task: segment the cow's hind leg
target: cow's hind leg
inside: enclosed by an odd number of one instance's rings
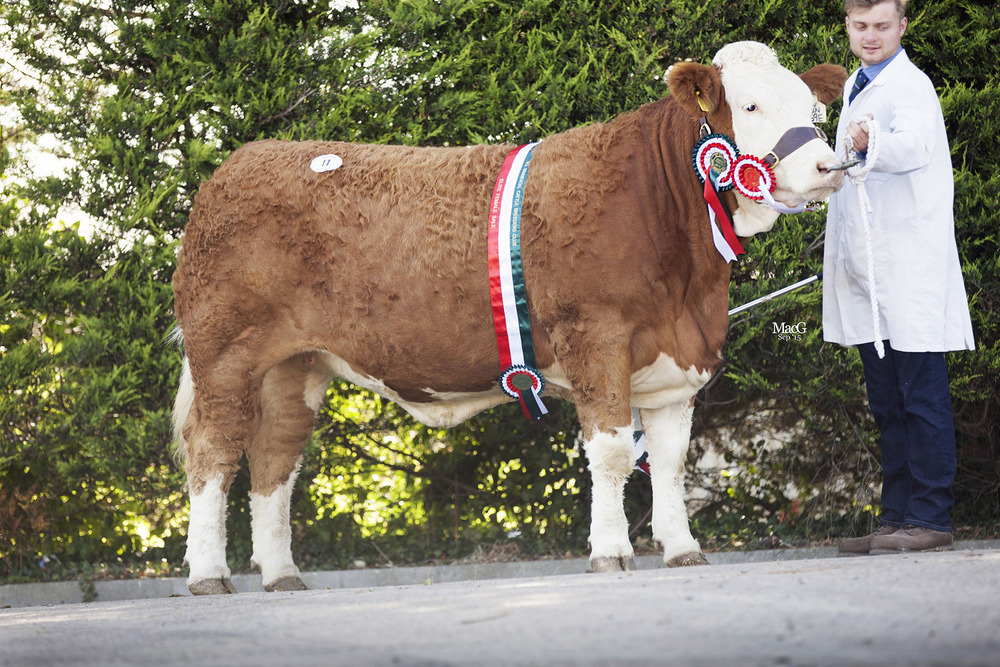
[[[205,482],[197,492],[189,474],[190,502],[190,514],[185,561],[191,566],[187,583],[190,593],[196,595],[207,595],[237,593],[230,580],[231,573],[226,561],[226,526],[227,492],[233,476],[220,474]]]
[[[250,495],[253,553],[250,560],[261,568],[263,585],[266,591],[305,590],[305,586],[292,559],[290,513],[291,497],[304,445],[312,433],[316,413],[326,393],[332,374],[315,352],[297,354],[273,368],[265,376],[260,395],[261,401],[260,419],[247,452],[251,473],[252,487]]]
[[[684,498],[684,466],[690,438],[693,409],[691,402],[682,402],[669,405],[660,409],[640,411],[644,431],[653,492],[653,514],[652,518],[653,536],[663,549],[665,564],[670,567],[707,564],[698,543],[691,535]]]
[[[228,387],[222,394],[213,393],[210,387],[227,385],[214,385],[205,378],[198,378],[198,392],[192,378],[190,366],[185,362],[175,408],[175,419],[185,463],[190,501],[190,512],[185,560],[190,568],[187,588],[196,595],[235,593],[226,559],[226,529],[227,495],[239,466],[252,418],[244,402],[231,399],[241,394],[239,388]]]

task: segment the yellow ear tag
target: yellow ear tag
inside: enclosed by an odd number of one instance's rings
[[[696,90],[696,94],[697,100],[699,107],[703,113],[708,114],[709,110],[704,100],[702,99],[700,90]]]

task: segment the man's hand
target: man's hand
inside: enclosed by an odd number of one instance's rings
[[[873,115],[867,114],[859,120],[850,122],[847,128],[847,132],[852,141],[854,150],[859,153],[865,153],[868,149],[869,135],[868,130],[867,121],[873,119]]]

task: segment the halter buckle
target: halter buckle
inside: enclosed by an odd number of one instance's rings
[[[707,121],[707,117],[703,116],[700,120],[699,135],[700,137],[704,137],[709,135],[712,131]]]

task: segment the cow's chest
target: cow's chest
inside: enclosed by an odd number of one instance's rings
[[[700,390],[711,378],[711,373],[708,369],[700,371],[693,365],[686,369],[679,366],[674,359],[665,353],[661,353],[654,363],[632,374],[631,380],[632,394],[631,405],[638,408],[654,409],[675,403],[686,402]]]
[[[671,356],[662,352],[653,363],[631,374],[631,405],[636,408],[653,409],[676,403],[686,402],[702,388],[711,377],[711,372],[707,370],[699,371],[694,365],[687,369],[681,368]],[[549,386],[554,385],[555,392],[568,397],[573,387],[557,361],[554,365],[542,371]]]

